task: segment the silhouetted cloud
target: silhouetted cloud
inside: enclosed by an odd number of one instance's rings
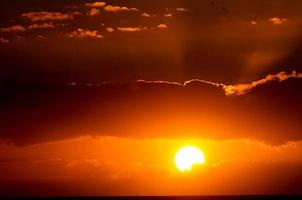
[[[98,83],[94,84],[81,84],[77,83],[67,86],[45,86],[41,85],[34,87],[30,85],[19,88],[5,86],[0,89],[0,110],[2,114],[0,118],[0,138],[9,139],[17,144],[22,145],[57,140],[90,134],[95,135],[137,138],[151,137],[156,138],[184,138],[223,139],[248,138],[263,141],[274,144],[278,144],[302,139],[301,131],[299,127],[302,111],[301,74],[297,73],[287,74],[283,72],[275,75],[270,75],[265,78],[243,86],[227,86],[223,84],[210,82],[196,79],[183,83],[164,81],[145,81],[141,80],[133,83],[121,84]],[[95,37],[98,33],[86,36],[85,30],[75,32],[74,37]],[[274,125],[278,120],[278,126]]]

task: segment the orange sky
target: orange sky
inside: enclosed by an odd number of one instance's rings
[[[171,0],[167,1],[115,0],[98,1],[88,0],[63,0],[57,1],[43,0],[8,0],[1,3],[0,16],[0,196],[11,195],[43,196],[78,195],[164,195],[277,194],[302,194],[302,131],[301,127],[302,111],[302,34],[301,0],[286,1],[282,0]],[[204,152],[207,163],[195,167],[189,172],[181,174],[174,164],[175,153],[186,144],[196,146]]]
[[[283,193],[297,192],[295,187],[289,189],[288,184],[295,184],[296,179],[300,180],[299,175],[301,164],[302,143],[298,142],[285,144],[280,146],[272,146],[259,142],[246,139],[221,141],[209,140],[191,140],[153,139],[143,140],[123,139],[104,137],[93,138],[89,137],[80,137],[80,138],[23,147],[1,144],[0,151],[1,186],[7,189],[1,192],[10,194],[19,187],[23,188],[22,184],[27,184],[26,190],[20,189],[19,194],[78,195],[88,194],[93,195],[168,195],[175,194],[179,195],[188,194],[261,194],[276,193],[275,188],[279,188],[278,192]],[[184,145],[193,145],[203,150],[206,156],[206,161],[205,165],[194,167],[192,171],[183,174],[178,171],[174,164],[174,156],[177,150]]]

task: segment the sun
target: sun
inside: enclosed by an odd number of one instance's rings
[[[182,172],[189,171],[190,171],[193,165],[196,164],[204,164],[205,162],[205,157],[203,152],[199,149],[193,146],[187,146],[183,147],[179,150],[177,152],[175,156],[175,163],[178,170]]]

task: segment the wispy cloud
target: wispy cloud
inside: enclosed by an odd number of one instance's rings
[[[148,29],[145,27],[117,27],[118,30],[122,32],[137,32],[142,31]]]
[[[166,13],[168,14],[164,14],[164,17],[170,18],[174,16],[170,13]]]
[[[199,79],[194,79],[186,81],[183,83],[174,82],[166,81],[154,81],[138,80],[138,82],[142,83],[140,82],[151,84],[165,84],[181,86],[186,87],[194,83],[203,83],[211,85],[220,88],[222,88],[227,96],[239,95],[243,95],[249,92],[256,87],[267,84],[268,83],[273,81],[277,81],[281,82],[291,78],[301,78],[302,80],[302,73],[298,73],[295,71],[291,72],[293,73],[288,73],[283,71],[281,72],[273,75],[269,75],[262,79],[255,81],[254,82],[245,84],[229,85],[207,81]]]
[[[52,23],[45,23],[41,24],[33,24],[29,26],[28,25],[28,29],[36,29],[51,28],[55,28],[55,25]]]
[[[269,21],[275,25],[280,25],[286,22],[288,20],[286,18],[272,17],[274,18],[269,18]]]
[[[156,15],[153,15],[146,12],[145,12],[141,14],[142,17],[151,18],[152,17],[156,17]]]
[[[112,27],[108,27],[107,26],[106,31],[112,33],[110,32],[114,32],[114,29]]]
[[[211,85],[217,87],[222,87],[225,85],[221,84],[212,82],[199,79],[193,79],[191,80],[186,81],[183,83],[176,82],[170,81],[152,81],[144,80],[140,80],[136,81],[139,83],[154,84],[155,84],[172,85],[186,87],[192,85],[190,84],[198,83],[202,83]]]
[[[139,11],[139,9],[135,8],[130,8],[123,6],[115,6],[107,5],[104,9],[105,11],[112,12],[127,11]]]
[[[281,82],[286,80],[290,78],[302,78],[302,73],[298,73],[294,71],[291,73],[286,73],[284,71],[274,75],[269,75],[264,78],[253,82],[248,84],[229,85],[224,85],[223,88],[225,91],[226,95],[240,95],[248,93],[249,91],[258,86],[266,84],[272,81],[277,81]]]
[[[107,4],[104,2],[95,2],[93,3],[86,3],[85,5],[89,7],[103,7]]]
[[[159,24],[157,27],[157,28],[162,29],[167,29],[169,27],[165,24]]]
[[[96,30],[91,30],[79,28],[77,30],[70,33],[69,34],[68,36],[72,38],[91,38],[100,39],[104,37]]]
[[[79,15],[81,14],[78,12],[68,13],[54,12],[50,12],[42,11],[40,12],[31,12],[22,14],[22,17],[31,20],[32,22],[45,21],[50,21],[55,20],[59,21],[66,20],[70,20],[74,19],[74,16]]]
[[[176,8],[175,10],[181,12],[190,12],[192,11],[186,8],[178,7],[180,8]]]
[[[95,16],[100,14],[100,10],[95,8],[93,8],[89,11],[88,11],[87,15],[90,16]]]
[[[0,43],[9,43],[9,40],[4,38],[0,37]]]
[[[257,25],[258,24],[257,21],[251,21],[250,23],[253,25]]]
[[[29,25],[30,26],[18,25],[13,25],[9,27],[1,28],[0,29],[1,32],[14,33],[24,32],[30,30],[37,29],[41,29],[54,28],[58,25],[54,25],[51,21],[50,23],[46,23],[38,24],[37,23]]]
[[[0,28],[0,31],[3,32],[8,32],[12,33],[13,31],[13,33],[20,32],[24,32],[26,31],[26,27],[25,27],[22,25],[11,25],[13,26],[2,28]]]

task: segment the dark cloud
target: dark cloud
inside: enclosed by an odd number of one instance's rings
[[[226,96],[223,85],[203,81],[191,81],[184,84],[169,82],[150,82],[142,81],[126,84],[111,84],[101,83],[81,85],[74,84],[63,86],[44,86],[40,84],[28,84],[24,86],[19,86],[12,83],[1,88],[1,138],[11,140],[17,144],[22,145],[70,138],[82,135],[94,135],[139,138],[185,138],[196,137],[204,139],[222,139],[249,138],[263,141],[274,144],[278,144],[302,139],[301,130],[299,126],[302,111],[301,102],[302,98],[301,89],[302,79],[296,76],[283,74],[284,79],[273,78],[268,82],[262,82],[262,84],[252,84],[248,91],[236,93],[241,95]]]

